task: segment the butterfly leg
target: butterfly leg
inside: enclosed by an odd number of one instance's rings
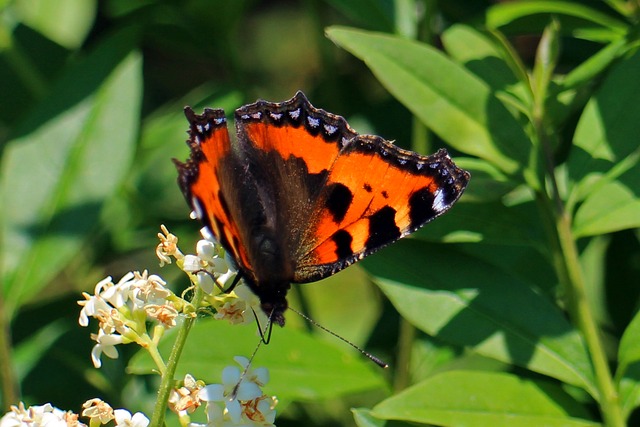
[[[273,326],[272,318],[273,312],[269,315],[267,324],[265,328],[263,329],[257,314],[253,308],[251,308],[256,322],[261,339],[262,343],[269,344],[271,337]]]

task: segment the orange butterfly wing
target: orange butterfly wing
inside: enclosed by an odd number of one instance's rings
[[[297,282],[313,281],[336,272],[389,244],[413,232],[449,209],[460,197],[469,179],[469,174],[455,166],[444,149],[431,156],[422,156],[410,151],[402,149],[379,137],[364,135],[356,138],[343,148],[330,172],[325,190],[316,203],[311,230],[304,246],[311,249],[299,260],[296,278]]]
[[[412,232],[444,212],[460,197],[469,179],[469,174],[455,166],[444,150],[432,156],[424,156],[398,147],[380,137],[356,134],[343,118],[313,107],[301,91],[290,100],[282,103],[259,102],[240,108],[236,113],[236,125],[240,143],[250,158],[258,158],[265,153],[277,154],[258,162],[270,170],[281,170],[276,173],[265,173],[277,184],[274,193],[282,192],[286,196],[276,204],[277,217],[285,219],[277,233],[289,237],[288,251],[294,264],[292,282],[309,282],[327,277],[380,248]],[[316,175],[316,180],[299,179],[298,175]],[[295,162],[304,164],[304,170],[299,170]]]
[[[356,134],[343,118],[312,106],[301,91],[290,100],[280,103],[261,101],[239,108],[235,113],[237,144],[230,141],[223,110],[206,109],[203,115],[196,115],[190,108],[184,109],[189,122],[191,156],[186,163],[176,162],[179,170],[179,183],[188,202],[201,220],[232,255],[248,285],[260,298],[263,310],[278,324],[283,325],[287,291],[291,282],[310,282],[329,276],[415,230],[446,211],[458,200],[469,180],[469,174],[455,166],[444,149],[429,157],[399,148],[380,137]]]
[[[232,217],[224,195],[230,193],[237,180],[233,178],[234,172],[229,170],[235,159],[227,127],[227,123],[223,109],[206,109],[202,115],[195,114],[191,108],[185,107],[185,114],[190,123],[188,144],[192,153],[186,164],[174,160],[179,172],[179,184],[185,197],[195,213],[219,242],[228,250],[239,265],[249,273],[252,269],[246,248],[239,239],[240,234],[239,221]]]

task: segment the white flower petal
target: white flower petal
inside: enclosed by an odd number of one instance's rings
[[[198,283],[201,288],[206,294],[211,295],[217,287],[212,276],[208,273],[204,271],[200,271],[197,275],[198,279]]]
[[[136,427],[146,427],[149,425],[150,421],[144,414],[140,412],[136,412],[133,416],[131,422],[132,420],[132,424]]]
[[[107,288],[115,285],[112,282],[112,278],[113,277],[109,276],[97,283],[94,289],[94,295],[98,295],[102,292],[104,288]]]
[[[246,401],[258,398],[262,395],[262,391],[258,385],[252,382],[242,381],[239,386],[237,392],[237,399],[241,401]]]
[[[206,240],[200,240],[197,242],[196,249],[197,255],[203,260],[211,263],[216,255],[216,248],[213,242]]]
[[[270,377],[268,369],[263,367],[260,367],[253,370],[253,374],[259,385],[263,386],[269,382]]]
[[[114,414],[115,420],[118,425],[131,421],[131,417],[132,417],[130,412],[124,409],[116,409],[115,411],[114,409]]]
[[[238,368],[232,366],[228,366],[223,369],[222,376],[222,380],[224,385],[233,387],[237,384],[240,379],[241,373]]]
[[[184,259],[183,260],[183,270],[186,272],[194,273],[202,269],[201,261],[200,258],[194,255],[185,255]]]
[[[223,419],[224,414],[223,409],[220,405],[216,403],[208,402],[206,406],[206,409],[208,424],[213,426],[222,425]]]
[[[211,271],[212,269],[215,273],[222,274],[227,273],[229,270],[228,265],[224,259],[220,258],[215,258],[210,261],[209,260]]]
[[[102,346],[99,344],[97,344],[92,348],[91,355],[92,362],[95,368],[100,368],[101,366],[101,361],[100,357],[102,353]]]
[[[235,362],[239,364],[242,368],[242,369],[246,369],[249,364],[249,359],[243,356],[235,356],[234,359]]]
[[[221,401],[225,400],[224,389],[223,385],[219,384],[212,384],[204,387],[199,391],[198,395],[200,399],[206,402],[210,402]]]
[[[237,400],[229,400],[225,402],[228,413],[232,421],[237,424],[241,422],[242,410],[240,402]]]
[[[118,357],[118,353],[117,349],[113,346],[102,346],[102,350],[105,355],[112,359],[117,359]]]

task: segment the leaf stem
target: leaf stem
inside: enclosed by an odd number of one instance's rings
[[[196,319],[195,313],[187,313],[187,317],[179,328],[178,333],[161,380],[157,398],[149,427],[159,427],[163,425],[170,393],[174,385],[174,376],[181,353],[184,347],[190,330]],[[191,304],[195,307],[198,307],[205,294],[199,286],[195,286],[194,297]]]

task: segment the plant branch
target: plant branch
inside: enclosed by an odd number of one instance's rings
[[[190,330],[196,319],[195,313],[187,313],[187,316],[180,328],[167,363],[166,368],[162,376],[161,382],[154,410],[150,424],[150,427],[159,427],[163,425],[170,393],[174,385],[174,377],[178,362]],[[204,295],[204,293],[199,286],[195,286],[195,291],[192,303],[193,307],[198,307]]]
[[[593,365],[598,396],[594,396],[598,400],[605,425],[609,427],[625,427],[624,419],[604,348],[592,309],[587,298],[586,285],[583,274],[575,238],[572,231],[572,219],[561,196],[555,174],[556,168],[553,148],[550,136],[558,133],[549,127],[546,107],[549,85],[553,77],[559,51],[559,24],[554,20],[546,28],[541,39],[533,72],[532,89],[534,100],[532,116],[534,128],[538,143],[538,151],[542,162],[535,162],[544,166],[544,176],[548,179],[550,186],[550,195],[544,190],[544,186],[538,190],[538,197],[545,212],[545,216],[553,226],[548,225],[550,244],[553,254],[553,260],[559,280],[563,286],[567,308],[573,321],[584,337]]]

